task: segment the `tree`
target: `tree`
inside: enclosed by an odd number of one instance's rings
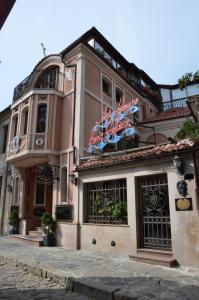
[[[180,140],[187,138],[193,139],[194,140],[199,141],[199,123],[197,123],[190,119],[189,119],[184,122],[182,127],[176,135],[176,138]]]

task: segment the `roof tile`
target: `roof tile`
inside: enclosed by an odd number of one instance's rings
[[[186,139],[187,140],[182,140],[175,144],[170,143],[154,146],[150,146],[139,148],[133,149],[129,152],[118,152],[118,154],[111,154],[107,157],[102,155],[98,160],[95,156],[88,158],[88,160],[84,161],[77,167],[77,171],[79,171],[89,169],[93,169],[97,167],[101,167],[105,166],[118,164],[120,163],[133,161],[141,159],[146,159],[150,157],[155,157],[163,155],[167,155],[172,153],[182,152],[190,150],[194,147],[199,146],[199,143]]]
[[[176,107],[178,108],[174,108],[163,111],[160,112],[156,117],[144,120],[144,122],[142,123],[153,122],[164,120],[172,119],[176,118],[185,117],[191,115],[191,113],[188,107]]]

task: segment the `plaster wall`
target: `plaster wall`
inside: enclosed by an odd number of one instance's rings
[[[176,258],[180,265],[187,265],[197,267],[199,267],[199,218],[198,203],[195,179],[187,181],[188,187],[188,193],[187,197],[191,197],[193,204],[193,211],[176,211],[175,202],[175,198],[181,198],[176,188],[176,183],[184,177],[178,174],[172,163],[172,159],[168,159],[168,161],[160,161],[141,166],[128,167],[128,168],[123,167],[117,170],[103,169],[102,171],[98,170],[97,174],[93,172],[87,174],[81,175],[80,200],[80,213],[82,226],[81,231],[81,248],[83,249],[107,252],[116,252],[126,254],[136,254],[138,246],[139,248],[137,231],[139,222],[138,221],[138,216],[136,212],[138,203],[136,190],[137,186],[137,177],[158,174],[166,173],[168,178],[169,200],[171,224],[172,246],[173,257]],[[84,224],[83,213],[83,204],[86,199],[83,199],[83,184],[89,182],[116,179],[119,178],[127,178],[127,194],[128,216],[128,226],[103,225],[91,224]],[[194,173],[193,162],[190,158],[183,159],[186,160],[185,168],[186,172]],[[111,247],[110,243],[113,239],[116,243],[116,247]],[[97,241],[96,245],[92,245],[92,240],[94,237]]]
[[[69,248],[73,249],[77,249],[77,225],[75,224],[63,222],[57,222],[56,229],[56,240],[57,246],[60,246]]]

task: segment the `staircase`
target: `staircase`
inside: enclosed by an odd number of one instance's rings
[[[132,260],[144,263],[147,263],[155,265],[159,265],[169,267],[177,267],[178,265],[177,259],[173,258],[173,253],[169,251],[165,251],[149,249],[138,249],[137,251],[137,255],[133,256],[134,255],[129,255],[129,258]]]
[[[43,246],[43,233],[41,227],[36,227],[36,229],[34,230],[29,231],[29,234],[27,235],[18,235],[20,234],[14,235],[10,235],[10,238],[20,240],[20,241],[25,243],[29,245],[33,245],[39,247]]]

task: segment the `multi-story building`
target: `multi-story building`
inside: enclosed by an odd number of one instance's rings
[[[15,182],[13,189],[18,190],[13,205],[19,205],[20,231],[24,236],[39,225],[42,213],[46,211],[57,218],[57,229],[56,236],[58,245],[76,248],[118,252],[135,255],[140,248],[158,249],[170,251],[179,262],[183,264],[197,265],[198,249],[193,250],[193,245],[199,241],[192,229],[199,227],[197,219],[198,207],[196,196],[196,179],[192,154],[198,145],[187,141],[176,144],[168,144],[168,137],[172,141],[183,122],[188,116],[193,119],[191,110],[186,105],[189,95],[181,95],[177,86],[157,85],[145,72],[127,61],[94,27],[57,55],[50,55],[41,60],[30,75],[15,88],[11,114],[7,160],[13,166]],[[139,98],[139,110],[130,121],[132,128],[136,128],[136,135],[131,139],[127,138],[113,146],[108,145],[103,150],[103,154],[91,156],[87,152],[91,130],[106,112],[112,112],[135,98]],[[189,175],[188,194],[190,201],[190,211],[176,211],[175,200],[180,197],[175,185],[185,175],[179,175],[173,164],[173,159],[176,154],[184,156],[186,171]],[[182,233],[187,241],[183,257],[180,252]],[[183,231],[178,238],[177,232],[183,219]],[[186,257],[192,248],[192,261]],[[144,205],[148,200],[148,206]]]
[[[10,168],[7,162],[6,161],[6,154],[7,142],[9,126],[10,114],[10,107],[7,107],[7,108],[0,112],[0,234],[6,234],[8,231],[8,216],[11,203],[11,192],[8,187],[10,183],[11,179],[10,174]]]

